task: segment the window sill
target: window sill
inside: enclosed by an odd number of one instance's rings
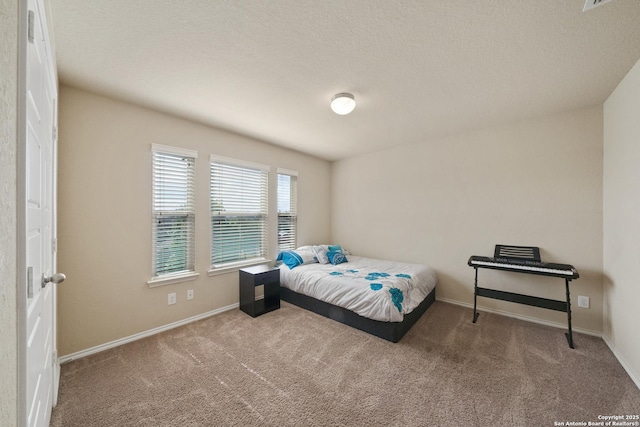
[[[265,264],[271,264],[273,261],[266,259],[262,259],[260,260],[256,260],[234,264],[218,268],[211,268],[208,272],[208,276],[214,276],[234,272],[246,267]]]
[[[164,276],[156,277],[147,282],[147,285],[151,288],[167,285],[178,283],[182,282],[195,280],[199,275],[199,273],[191,272],[189,273],[183,273],[175,275],[168,276]]]

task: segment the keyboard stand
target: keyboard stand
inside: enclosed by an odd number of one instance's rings
[[[474,303],[473,324],[477,321],[479,314],[477,310],[477,296],[506,301],[538,307],[567,313],[568,331],[565,335],[570,348],[574,348],[572,332],[570,295],[569,283],[571,279],[567,277],[563,277],[559,274],[539,273],[532,271],[523,270],[503,269],[503,270],[520,273],[535,274],[541,274],[565,279],[566,301],[555,300],[510,292],[478,287],[478,269],[483,268],[502,269],[498,267],[485,266],[481,265],[471,265],[471,258],[468,264],[475,269],[474,296]]]

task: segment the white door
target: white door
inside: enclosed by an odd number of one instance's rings
[[[26,216],[25,220],[26,230],[27,299],[26,316],[26,418],[28,426],[48,426],[54,401],[54,375],[56,371],[54,313],[56,283],[64,280],[63,275],[55,274],[55,230],[54,153],[56,141],[56,111],[57,93],[50,47],[42,0],[28,0],[28,34],[26,58],[26,183]]]

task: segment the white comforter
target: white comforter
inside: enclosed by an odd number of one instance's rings
[[[438,281],[434,269],[424,265],[394,262],[347,255],[348,262],[336,265],[314,263],[301,265],[291,269],[285,265],[280,266],[281,274],[281,285],[294,291],[340,307],[348,309],[368,318],[381,321],[400,322],[405,314],[410,313],[433,289]]]

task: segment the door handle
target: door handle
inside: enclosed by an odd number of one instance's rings
[[[48,277],[47,277],[43,275],[42,284],[42,288],[44,288],[49,282],[57,284],[62,283],[65,279],[66,281],[66,277],[64,274],[60,273],[56,273]]]

